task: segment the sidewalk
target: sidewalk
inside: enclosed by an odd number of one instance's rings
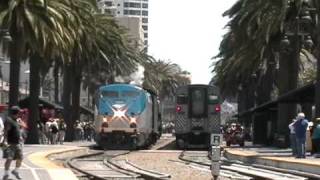
[[[47,157],[51,154],[59,153],[59,152],[79,150],[83,149],[76,144],[68,143],[68,145],[24,145],[24,158],[22,166],[20,169],[20,175],[23,180],[77,180],[78,178],[73,174],[71,170],[57,165],[50,161]],[[2,159],[2,150],[0,153],[1,158],[0,161],[0,178],[2,178],[4,171],[4,165],[5,159]],[[15,166],[15,162],[12,162],[10,170],[10,179],[16,179],[11,173]]]
[[[298,159],[292,156],[291,149],[281,149],[270,147],[257,147],[251,146],[253,147],[247,147],[241,148],[237,147],[225,148],[225,156],[230,160],[238,160],[246,163],[253,164],[263,165],[292,170],[299,171],[316,174],[320,175],[320,158],[315,158],[308,153],[306,159]]]

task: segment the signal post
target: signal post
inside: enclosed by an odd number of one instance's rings
[[[211,162],[212,160],[211,167],[211,173],[214,179],[216,180],[218,177],[220,173],[220,160],[221,156],[220,145],[222,141],[222,135],[220,134],[211,134],[210,140],[211,150]]]

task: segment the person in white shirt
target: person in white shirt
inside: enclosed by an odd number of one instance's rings
[[[292,150],[292,155],[295,156],[297,155],[297,149],[296,145],[297,147],[296,140],[296,135],[295,131],[294,124],[296,120],[297,119],[293,119],[292,122],[293,123],[290,123],[288,127],[289,127],[290,133],[290,143]]]

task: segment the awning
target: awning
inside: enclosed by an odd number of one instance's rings
[[[41,98],[39,98],[39,106],[42,105],[44,107],[49,108],[62,110],[64,108],[58,104],[51,102]],[[20,99],[19,103],[18,103],[21,108],[28,108],[29,106],[29,97],[26,98],[21,100]]]
[[[86,107],[82,106],[80,106],[80,113],[92,115],[94,115],[94,111]]]
[[[278,103],[312,103],[314,102],[315,90],[315,85],[316,84],[312,83],[302,87],[292,90],[280,96],[275,100],[267,102],[256,107],[250,109],[244,112],[239,113],[236,117],[242,117],[250,115],[253,113],[273,110],[278,107]]]
[[[63,110],[63,106],[60,105],[46,100],[45,99],[39,98],[39,106],[42,106],[46,108],[50,108],[60,110],[62,111]],[[85,114],[94,115],[94,111],[86,107],[82,106],[80,106],[80,112],[81,114]],[[26,98],[19,101],[19,106],[22,108],[28,108],[29,106],[29,97]]]

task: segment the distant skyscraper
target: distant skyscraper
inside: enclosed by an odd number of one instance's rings
[[[99,7],[102,12],[110,12],[116,17],[121,17],[125,16],[130,17],[138,17],[141,19],[144,36],[144,44],[146,48],[148,45],[148,0],[97,0],[98,4]]]

